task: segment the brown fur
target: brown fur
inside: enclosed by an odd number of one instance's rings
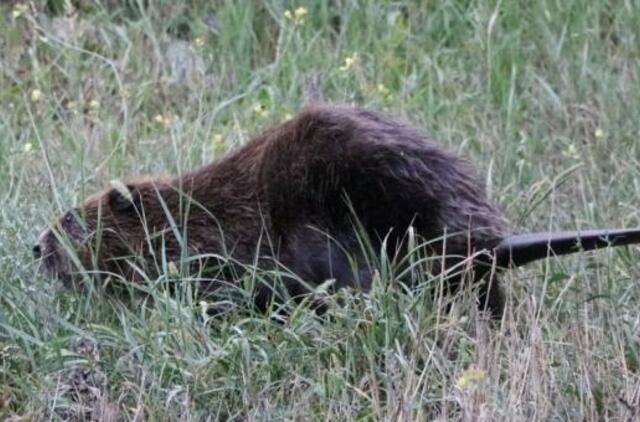
[[[259,265],[268,267],[274,265],[273,256],[309,284],[315,285],[334,277],[338,286],[370,283],[371,274],[362,259],[354,229],[354,213],[377,249],[386,237],[389,252],[393,253],[402,246],[406,230],[411,226],[425,239],[437,239],[448,233],[446,242],[433,242],[430,253],[459,256],[445,261],[450,265],[477,251],[493,249],[508,232],[504,217],[486,198],[485,189],[467,162],[437,147],[409,125],[373,112],[352,107],[318,105],[306,108],[297,117],[265,132],[223,159],[180,177],[145,177],[127,182],[131,198],[116,189],[109,189],[91,196],[80,206],[64,216],[51,228],[42,233],[34,252],[43,259],[43,269],[67,280],[77,268],[63,248],[64,236],[84,267],[135,279],[137,273],[123,257],[136,257],[144,263],[155,262],[164,252],[169,260],[179,261],[181,250],[180,237],[184,237],[189,255],[208,254],[230,255],[241,264],[251,264],[259,257]],[[502,295],[498,287],[481,292],[494,312],[502,313]],[[354,275],[347,255],[354,257],[359,266]],[[342,248],[329,244],[323,232],[329,234]]]

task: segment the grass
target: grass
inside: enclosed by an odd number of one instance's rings
[[[210,162],[300,108],[311,97],[361,104],[405,116],[444,145],[470,158],[486,178],[493,198],[504,208],[517,231],[640,226],[640,4],[633,1],[415,1],[252,2],[192,0],[183,4],[167,1],[53,1],[0,3],[0,257],[0,417],[17,419],[202,420],[210,419],[569,420],[636,419],[640,411],[640,295],[637,247],[583,254],[532,265],[508,275],[509,310],[496,330],[478,316],[472,295],[464,294],[446,309],[423,288],[407,292],[385,270],[371,292],[338,292],[327,317],[320,318],[303,305],[292,305],[285,321],[254,313],[242,301],[218,318],[210,318],[184,288],[170,296],[150,281],[149,296],[111,294],[98,286],[87,292],[72,292],[36,273],[29,253],[39,227],[111,179],[149,172],[177,173]],[[294,12],[304,4],[308,13]]]

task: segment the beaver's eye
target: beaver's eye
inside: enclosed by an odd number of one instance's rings
[[[66,214],[64,218],[64,223],[66,224],[70,224],[72,223],[74,219],[73,214],[69,212],[69,213]]]

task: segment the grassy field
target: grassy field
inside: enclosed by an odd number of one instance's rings
[[[636,1],[378,1],[335,0],[330,2],[240,1],[49,0],[0,3],[0,294],[0,419],[233,420],[634,420],[640,416],[640,271],[637,246],[582,254],[528,266],[506,276],[510,305],[503,321],[495,330],[477,313],[473,295],[465,291],[450,308],[433,301],[429,289],[404,290],[384,267],[372,292],[338,292],[326,318],[293,303],[285,321],[253,312],[241,303],[220,317],[210,318],[185,286],[171,296],[151,282],[148,296],[107,293],[99,286],[86,292],[72,292],[37,273],[29,252],[39,229],[59,213],[114,179],[150,172],[176,173],[205,164],[247,141],[255,133],[294,114],[310,99],[361,104],[405,117],[446,146],[473,160],[517,231],[640,226],[640,3]]]

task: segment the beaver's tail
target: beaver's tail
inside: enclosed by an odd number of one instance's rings
[[[607,229],[580,231],[547,232],[512,235],[502,240],[495,249],[496,264],[501,267],[517,267],[533,261],[546,258],[553,255],[561,255],[613,246],[619,246],[640,243],[640,228],[634,229]]]

